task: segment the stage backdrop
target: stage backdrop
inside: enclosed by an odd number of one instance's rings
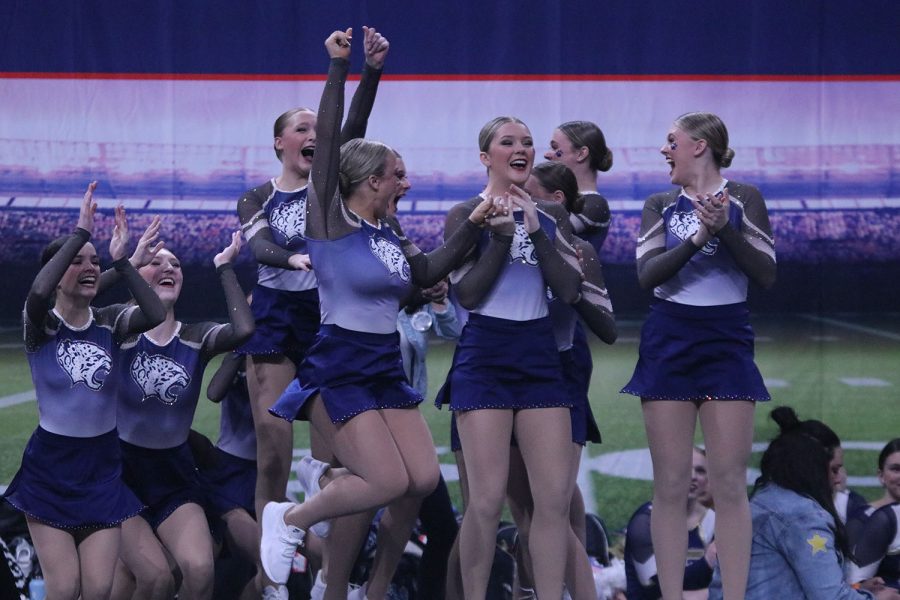
[[[642,202],[650,193],[668,188],[667,166],[658,150],[674,117],[696,109],[718,113],[728,126],[736,156],[725,177],[758,185],[767,199],[782,274],[775,290],[753,297],[756,308],[778,310],[897,310],[900,267],[900,53],[897,49],[900,4],[893,0],[860,3],[759,1],[750,3],[589,1],[543,2],[316,2],[281,0],[269,2],[62,2],[58,3],[6,2],[0,9],[0,252],[11,276],[0,302],[0,320],[16,321],[42,245],[72,228],[83,187],[93,178],[100,182],[97,195],[107,216],[116,202],[125,203],[137,231],[156,213],[165,213],[165,239],[201,283],[185,291],[184,312],[198,314],[215,310],[204,302],[213,256],[237,225],[234,207],[241,192],[276,175],[280,169],[271,147],[274,117],[293,106],[317,107],[328,61],[322,42],[336,28],[354,27],[359,42],[364,24],[376,26],[392,44],[368,133],[402,152],[414,187],[401,206],[403,226],[426,249],[437,244],[447,208],[479,192],[485,181],[475,140],[482,123],[498,115],[515,115],[529,124],[541,157],[557,124],[582,118],[600,124],[614,153],[614,167],[597,181],[613,210],[612,229],[603,254],[613,300],[619,310],[642,310],[648,296],[637,289],[632,262]],[[95,236],[104,247],[112,222],[104,217]],[[254,269],[246,252],[241,276],[249,284]],[[357,43],[352,68],[357,73],[363,58]]]

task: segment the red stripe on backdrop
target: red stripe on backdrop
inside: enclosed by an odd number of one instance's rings
[[[739,81],[762,82],[887,82],[900,81],[900,74],[880,75],[768,75],[675,74],[647,75],[636,74],[614,75],[592,74],[385,74],[382,80],[405,81]],[[87,79],[110,80],[173,80],[196,81],[325,81],[325,74],[234,74],[130,73],[0,72],[0,79]],[[357,80],[359,75],[350,75],[349,80]]]

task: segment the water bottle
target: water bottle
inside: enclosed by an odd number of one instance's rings
[[[43,579],[38,577],[31,580],[29,584],[29,596],[30,600],[44,600],[46,596],[45,583]]]

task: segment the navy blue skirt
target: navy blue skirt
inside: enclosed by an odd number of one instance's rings
[[[593,415],[588,395],[588,388],[590,381],[590,370],[586,370],[573,349],[560,353],[566,388],[573,403],[571,410],[572,442],[583,445],[588,441],[595,443],[600,443],[600,433]]]
[[[241,354],[252,355],[283,355],[299,365],[314,340],[319,327],[320,317],[318,290],[292,291],[281,290],[255,285],[253,292],[251,307],[256,326],[253,336],[236,351]]]
[[[303,407],[318,392],[333,423],[342,423],[363,412],[370,410],[411,407],[419,404],[423,398],[408,382],[402,365],[398,333],[380,334],[352,331],[333,325],[322,325],[315,342],[298,370],[297,377],[269,410],[272,414],[290,421],[303,417]]]
[[[709,400],[769,401],[770,397],[759,371],[754,362],[754,334],[749,322],[749,312],[745,303],[719,306],[692,306],[657,300],[651,306],[651,312],[642,328],[638,363],[631,379],[620,392],[639,396],[645,400],[680,400],[697,402]]]
[[[549,317],[527,321],[514,321],[471,313],[458,342],[451,369],[445,384],[438,393],[435,405],[449,404],[451,410],[502,409],[522,409],[572,406],[572,401],[565,392],[560,358]]]
[[[58,529],[86,529],[113,527],[138,514],[145,506],[122,481],[122,458],[116,429],[92,438],[79,438],[55,434],[38,427],[32,435],[25,449],[21,466],[4,494],[5,498],[11,505],[31,518]]]
[[[193,455],[187,442],[173,448],[163,449],[153,449],[141,447],[120,440],[123,459],[123,477],[126,483],[147,507],[141,514],[154,530],[180,506],[189,503],[195,503],[206,510],[206,494],[194,461]]]
[[[212,515],[216,517],[221,517],[230,511],[238,508],[242,508],[255,518],[255,493],[257,474],[257,466],[255,461],[238,457],[228,453],[216,447],[214,463],[200,470],[200,477],[206,493],[207,504]]]

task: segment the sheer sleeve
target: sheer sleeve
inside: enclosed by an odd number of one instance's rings
[[[306,238],[320,240],[335,239],[345,232],[334,230],[338,223],[345,222],[339,188],[340,144],[340,129],[344,106],[344,90],[349,64],[344,58],[333,58],[330,63],[328,76],[320,102],[316,129],[317,137],[316,151],[313,159],[307,205],[307,221]]]
[[[78,227],[56,253],[39,271],[32,284],[25,302],[25,316],[31,324],[38,326],[42,323],[48,311],[51,307],[57,286],[74,258],[85,244],[91,239],[91,233]]]
[[[204,352],[209,356],[233,350],[249,339],[254,332],[255,322],[244,293],[241,288],[231,264],[225,263],[217,268],[225,295],[228,312],[230,318],[229,323],[217,326],[214,332],[208,335],[204,343]]]
[[[757,189],[750,186],[736,184],[735,194],[742,194],[743,216],[740,232],[729,223],[717,233],[717,237],[725,244],[740,269],[754,282],[764,288],[769,288],[774,284],[776,277],[776,263],[773,237],[764,199]]]
[[[662,207],[669,194],[655,194],[646,200],[642,213],[642,220],[637,245],[637,273],[640,286],[646,290],[651,290],[673,277],[700,249],[689,238],[674,248],[665,250],[665,227],[662,212]]]
[[[480,253],[470,252],[455,273],[452,281],[456,296],[461,306],[468,310],[475,308],[490,290],[507,260],[510,247],[513,239],[513,235],[504,235],[491,232],[486,246]],[[465,222],[477,204],[482,200],[479,196],[474,199],[454,206],[447,215],[444,236],[448,240],[461,228],[466,226]]]
[[[135,309],[127,313],[127,317],[118,321],[115,332],[116,338],[120,342],[129,336],[149,330],[163,322],[166,316],[166,310],[156,293],[131,264],[127,257],[122,257],[113,263],[113,267],[118,277],[124,280],[137,305]]]
[[[581,297],[573,306],[590,329],[602,340],[608,344],[612,344],[617,339],[617,328],[613,312],[613,307],[605,283],[602,272],[602,266],[595,250],[591,244],[579,240],[576,245],[581,253],[584,272],[584,280],[581,285]]]
[[[382,70],[373,68],[366,63],[363,69],[358,87],[352,98],[346,121],[341,132],[341,144],[345,143],[352,139],[365,137],[369,117],[373,107]]]

